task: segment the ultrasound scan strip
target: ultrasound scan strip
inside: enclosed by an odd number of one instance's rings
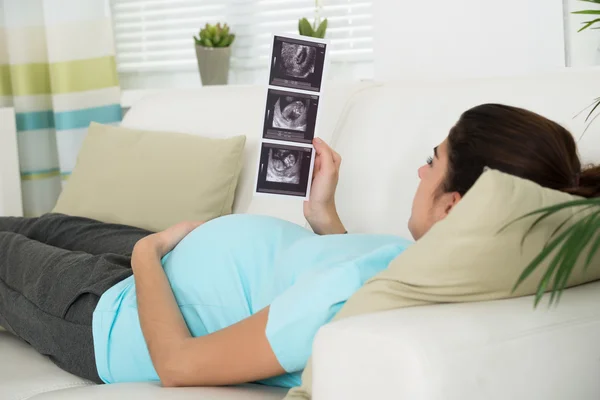
[[[312,144],[314,138],[318,137],[319,122],[321,115],[319,108],[323,100],[323,82],[327,67],[327,52],[329,44],[327,40],[294,35],[273,35],[269,80],[267,85],[262,137],[259,150],[260,154],[257,170],[255,195],[288,196],[309,199],[315,156],[315,151]]]
[[[264,125],[263,130],[263,138],[268,139],[310,144],[314,138],[318,107],[319,105],[319,96],[294,92],[271,89],[269,89],[267,96]]]
[[[323,43],[281,36],[275,36],[274,38],[271,61],[270,85],[310,91],[320,92],[323,78],[324,67],[327,44]]]

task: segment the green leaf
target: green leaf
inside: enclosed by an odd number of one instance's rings
[[[209,30],[203,29],[200,31],[200,35],[201,41],[205,39],[205,38],[209,38],[210,35],[208,31]]]
[[[585,120],[587,122],[588,120],[599,106],[600,106],[600,98],[596,99],[595,98],[596,103],[588,115]],[[600,22],[600,19],[599,20]]]
[[[522,242],[524,242],[525,238],[530,234],[537,225],[545,219],[562,210],[566,208],[574,207],[579,206],[586,206],[595,204],[600,205],[600,199],[588,199],[576,200],[542,208],[529,213],[522,216],[508,223],[497,232],[501,233],[511,225],[526,218],[530,217],[535,215],[542,214],[534,223],[528,230],[525,235]]]
[[[558,252],[554,257],[537,289],[534,304],[537,307],[547,289],[549,281],[554,273],[554,281],[550,301],[550,305],[558,303],[567,284],[573,270],[576,265],[579,258],[592,239],[597,238],[590,250],[584,269],[589,265],[595,253],[600,247],[600,208],[599,210],[583,218],[574,224],[553,241],[533,260],[520,277],[515,288],[540,265],[543,260],[559,245],[563,243]],[[594,202],[599,199],[588,199]]]
[[[530,276],[546,257],[570,234],[575,228],[575,226],[571,226],[555,239],[548,244],[530,263],[523,272],[518,279],[516,283],[513,288],[513,293],[522,282]],[[539,284],[542,285],[543,281]]]
[[[213,36],[217,33],[216,29],[217,30],[216,26],[212,25],[208,25],[208,31],[211,36]]]
[[[320,38],[324,38],[326,33],[326,31],[328,24],[328,20],[326,19],[324,19],[320,24],[316,31],[315,32],[315,37]]]
[[[581,245],[581,239],[584,235],[584,232],[587,224],[587,220],[580,220],[575,225],[576,227],[566,240],[564,242],[560,250],[559,256],[555,258],[559,260],[559,266],[556,273],[550,301],[551,306],[556,298],[557,300],[562,290],[563,290],[579,256]]]
[[[552,233],[549,238],[549,240],[555,236],[564,226],[567,223],[579,214],[583,212],[587,211],[597,206],[593,205],[590,205],[590,206],[585,207],[578,210],[570,216],[563,221]]]
[[[314,31],[311,25],[307,19],[306,18],[302,18],[299,22],[299,31],[300,35],[307,36],[311,37],[314,36]]]
[[[236,37],[235,34],[230,34],[226,39],[221,47],[227,47],[231,46]]]
[[[534,308],[538,305],[546,291],[549,282],[558,264],[562,258],[561,256],[561,252],[560,250],[555,258],[550,264],[538,286],[535,297],[534,304]],[[540,259],[540,262],[550,253],[549,251],[544,257]],[[546,251],[544,251],[540,254],[542,254]],[[533,272],[533,270],[530,271]]]
[[[205,37],[202,41],[202,45],[206,47],[214,47],[214,46],[211,40],[207,37]]]
[[[572,12],[572,14],[581,15],[600,15],[600,10],[580,10],[582,11],[578,11]]]
[[[600,4],[600,0],[581,0],[579,1],[592,3],[599,4]]]
[[[600,210],[582,220],[579,227],[564,244],[563,249],[565,249],[565,255],[557,273],[558,276],[553,289],[553,298],[556,293],[556,297],[557,304],[566,286],[569,278],[579,259],[583,252],[600,228]],[[552,297],[550,302],[552,303]]]
[[[230,38],[228,34],[227,36],[223,36],[219,42],[217,43],[215,47],[226,47],[230,44],[229,43]]]
[[[509,222],[498,231],[498,233],[500,233],[506,229],[511,225],[517,222],[532,216],[539,214],[541,214],[564,208],[560,206],[566,205],[565,206],[569,203],[563,203],[561,204],[555,205],[542,208],[528,213]]]
[[[600,22],[600,18],[590,21],[584,22],[584,26],[578,30],[578,32],[582,32],[584,30],[588,28],[594,24]]]
[[[587,269],[596,254],[600,248],[600,232],[597,232],[597,235],[589,250],[588,256],[586,260],[584,265],[584,269]]]
[[[563,244],[563,248],[560,248],[554,259],[550,263],[549,267],[543,279],[538,286],[534,303],[534,306],[537,307],[539,303],[542,299],[546,291],[547,285],[554,271],[561,263],[564,259],[566,255],[567,251],[567,247]],[[555,275],[555,286],[561,275],[559,270]],[[550,300],[550,305],[554,299],[555,293],[553,290]]]

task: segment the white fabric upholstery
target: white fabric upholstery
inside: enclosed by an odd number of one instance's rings
[[[242,399],[247,400],[281,400],[286,392],[280,389],[264,387],[256,385],[246,385],[238,387],[177,388],[162,388],[157,384],[135,383],[131,384],[107,385],[98,385],[82,388],[71,388],[44,393],[34,398],[36,400],[102,400],[111,399],[134,400],[236,400]]]
[[[483,303],[421,307],[353,318],[323,327],[314,346],[314,394],[316,400],[346,399],[476,400],[483,399],[600,399],[599,343],[600,331],[600,284],[596,283],[568,290],[555,311],[532,310],[532,298],[527,298]],[[343,221],[352,232],[394,233],[409,237],[406,225],[418,180],[416,171],[465,109],[482,102],[501,102],[529,108],[567,125],[577,137],[584,131],[583,118],[572,118],[600,94],[600,69],[564,71],[533,76],[482,80],[369,83],[330,86],[321,108],[321,136],[332,143],[343,158],[340,182],[336,198]],[[252,196],[266,90],[264,86],[248,87],[231,86],[185,91],[168,91],[145,97],[128,112],[122,125],[139,128],[194,133],[217,137],[247,134],[246,160],[233,211],[273,215],[304,225],[301,201]],[[95,386],[62,371],[4,331],[0,335],[0,399],[199,399],[281,399],[286,391],[261,387],[168,389],[146,384]],[[579,143],[584,160],[600,161],[599,125],[594,125]]]
[[[489,302],[454,304],[410,308],[362,316],[336,322],[321,328],[314,343],[313,400],[343,399],[348,400],[381,399],[440,400],[567,400],[596,400],[600,398],[600,343],[598,336],[600,329],[600,281],[567,290],[556,308],[549,309],[544,303],[534,312],[531,297]]]
[[[283,398],[286,391],[278,388],[269,388],[259,385],[246,385],[241,387],[221,388],[163,388],[156,384],[141,383],[133,384],[98,385],[70,374],[57,367],[47,358],[39,354],[28,345],[7,332],[3,331],[0,334],[0,400],[24,400],[29,399],[58,400],[81,399],[96,400],[115,399],[132,400],[137,399],[152,400],[156,399],[191,400],[232,400],[236,399],[259,400],[279,400]]]
[[[552,74],[514,78],[434,82],[393,82],[365,91],[348,106],[347,116],[338,130],[339,136],[335,138],[334,146],[343,158],[337,195],[338,210],[349,232],[390,233],[410,237],[407,227],[413,196],[418,185],[417,169],[424,164],[427,157],[433,155],[433,148],[442,142],[463,111],[476,105],[491,102],[524,107],[553,119],[571,129],[578,138],[584,131],[584,115],[576,120],[572,118],[590,104],[600,93],[600,69],[576,73],[560,72]],[[579,144],[584,159],[600,161],[600,125],[598,124],[587,132]]]
[[[32,398],[41,393],[90,385],[92,383],[68,373],[56,367],[50,360],[36,352],[27,344],[7,332],[3,331],[0,334],[0,400],[23,400]]]

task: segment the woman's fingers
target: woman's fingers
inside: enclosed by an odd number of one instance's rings
[[[341,157],[336,153],[321,139],[315,137],[314,144],[315,149],[319,163],[319,170],[330,173],[334,172],[339,166],[339,162],[341,162]],[[340,160],[336,163],[336,156]]]
[[[338,152],[333,151],[333,158],[334,164],[335,164],[337,169],[339,170],[341,163],[342,159]]]

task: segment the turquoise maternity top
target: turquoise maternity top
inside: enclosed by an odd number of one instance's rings
[[[163,266],[182,314],[193,337],[203,336],[227,327],[254,314],[270,305],[266,335],[278,360],[287,373],[261,382],[272,386],[291,387],[301,385],[300,376],[311,353],[313,339],[319,328],[331,320],[350,296],[370,278],[387,267],[390,262],[409,245],[409,241],[390,235],[370,235],[356,234],[320,236],[298,225],[272,217],[237,214],[214,219],[197,228],[182,240],[162,261]],[[102,295],[93,316],[93,332],[96,362],[99,375],[105,383],[151,381],[158,381],[139,323],[135,285],[133,276],[117,284]]]

